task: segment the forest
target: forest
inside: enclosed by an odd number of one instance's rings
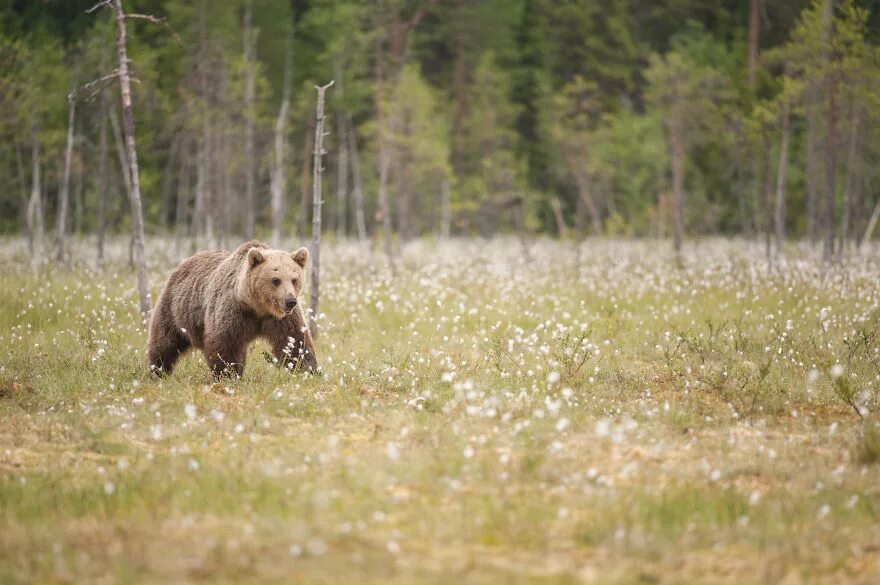
[[[391,255],[404,242],[424,236],[521,235],[671,237],[678,251],[683,238],[719,234],[761,239],[768,254],[780,254],[785,239],[806,239],[820,245],[827,263],[871,237],[880,210],[877,177],[880,66],[877,43],[880,5],[875,0],[675,0],[645,3],[628,0],[239,0],[147,0],[125,3],[128,53],[144,227],[148,236],[171,236],[205,246],[224,245],[256,235],[277,243],[283,235],[306,239],[311,225],[316,86],[328,83],[323,166],[323,230],[340,238],[382,241]],[[99,259],[105,235],[132,231],[131,182],[124,144],[114,12],[77,0],[5,0],[0,25],[0,231],[25,234],[41,256],[64,258],[64,241],[71,235],[94,236]]]

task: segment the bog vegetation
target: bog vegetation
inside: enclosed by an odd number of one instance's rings
[[[653,242],[589,241],[581,245],[544,240],[530,244],[528,259],[517,241],[416,242],[405,246],[395,274],[354,242],[326,246],[319,348],[323,375],[290,375],[262,359],[269,346],[253,346],[245,379],[213,382],[200,354],[190,354],[170,379],[149,378],[135,282],[126,263],[128,241],[110,243],[106,267],[93,269],[90,242],[75,242],[72,265],[31,273],[24,239],[2,242],[0,298],[0,574],[2,582],[225,582],[540,583],[875,583],[880,561],[878,387],[880,380],[880,270],[875,249],[830,271],[811,247],[787,249],[788,264],[773,269],[760,258],[761,245],[711,240],[684,249],[684,268],[671,271],[672,253]],[[150,279],[158,283],[177,261],[172,240],[148,246]]]
[[[28,2],[8,0],[0,17],[0,575],[0,583],[62,582],[689,583],[876,583],[880,578],[880,397],[880,263],[872,238],[880,213],[877,178],[880,79],[877,2],[862,0],[709,1],[551,0],[115,0]],[[181,259],[200,249],[235,246],[254,236],[286,249],[312,248],[312,320],[322,372],[314,376],[274,368],[265,344],[252,347],[246,378],[213,381],[196,353],[168,379],[149,377],[144,319],[165,277]]]

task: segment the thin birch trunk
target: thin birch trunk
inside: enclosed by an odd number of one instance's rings
[[[775,209],[775,254],[778,259],[782,260],[782,252],[785,236],[786,197],[788,165],[788,156],[790,136],[790,110],[788,101],[785,101],[783,106],[782,123],[782,135],[777,174]]]
[[[68,123],[63,175],[59,193],[59,205],[56,223],[55,250],[55,260],[62,263],[66,257],[65,245],[66,241],[69,205],[70,181],[74,135],[76,101],[72,93],[68,98],[69,105],[68,116]]]
[[[582,164],[578,164],[571,153],[566,153],[566,159],[570,171],[575,179],[576,185],[578,192],[578,196],[586,209],[596,236],[602,235],[603,231],[602,223],[600,213],[590,188],[589,179],[583,171]]]
[[[271,241],[273,247],[279,248],[281,244],[281,230],[284,214],[284,195],[286,188],[285,157],[285,129],[289,106],[289,97],[285,96],[282,100],[281,108],[275,123],[274,142],[274,166],[271,178],[271,197],[272,231]]]
[[[120,172],[126,192],[126,198],[131,202],[132,184],[131,186],[130,167],[128,162],[119,122],[116,113],[115,108],[110,107],[109,115],[120,166]],[[134,256],[134,234],[132,231],[129,244],[129,257],[128,261],[131,268],[135,267]],[[120,215],[122,212],[122,199],[120,199]]]
[[[336,114],[338,133],[337,143],[338,147],[338,158],[336,187],[337,211],[337,238],[341,240],[347,236],[347,213],[349,184],[348,186],[349,171],[347,137],[347,130],[345,126],[345,118],[342,112]],[[341,84],[339,91],[341,95]]]
[[[187,226],[186,215],[189,202],[190,185],[191,177],[191,164],[184,154],[181,158],[180,171],[180,175],[177,186],[175,217],[175,253],[178,258],[181,256],[181,245]],[[188,152],[187,147],[191,141],[191,137],[187,137],[183,139],[185,145],[183,149],[184,153]]]
[[[317,337],[319,333],[317,321],[319,313],[320,287],[320,257],[322,206],[322,184],[323,164],[322,159],[324,152],[323,146],[325,115],[324,110],[326,90],[335,83],[331,80],[328,84],[321,86],[316,86],[317,95],[312,186],[312,239],[311,262],[311,305],[310,328],[313,336]]]
[[[828,51],[825,57],[829,69],[826,74],[825,83],[827,102],[826,135],[825,140],[825,181],[824,204],[822,219],[824,237],[823,244],[823,260],[827,265],[834,260],[834,228],[836,169],[836,80],[832,69],[833,55]],[[830,40],[834,30],[833,11],[834,0],[825,0],[823,15],[825,41]]]
[[[131,89],[127,57],[125,15],[122,5],[122,0],[114,0],[117,25],[117,48],[119,63],[119,75],[124,126],[131,184],[131,206],[133,222],[134,249],[141,313],[147,321],[152,307],[146,269],[144,232],[135,131],[135,123],[133,114]]]
[[[180,145],[182,141],[181,135],[177,134],[172,138],[170,147],[169,156],[163,173],[161,215],[163,228],[168,228],[172,220],[172,214],[173,208],[171,203],[172,199],[172,193],[174,189],[175,164],[179,158]]]
[[[97,213],[96,242],[97,264],[100,265],[104,262],[105,256],[106,205],[106,199],[108,184],[108,167],[107,163],[108,149],[107,114],[107,99],[102,91],[99,137],[99,151],[97,197]]]
[[[774,213],[771,210],[771,202],[773,187],[773,180],[771,162],[772,148],[770,139],[765,132],[763,139],[763,166],[762,170],[763,180],[761,195],[761,223],[765,246],[765,257],[769,264],[772,260],[772,246]]]
[[[355,207],[355,218],[359,242],[365,242],[367,238],[363,185],[357,142],[357,132],[352,123],[350,113],[346,112],[347,141],[352,171],[353,187],[353,192]]]
[[[85,203],[84,202],[84,169],[81,162],[73,171],[74,175],[73,204],[74,204],[73,233],[78,235],[81,234],[83,226],[83,219]]]
[[[817,221],[819,194],[818,196],[819,174],[818,152],[816,146],[818,139],[818,128],[816,108],[810,107],[807,115],[806,182],[807,199],[806,204],[806,234],[808,239],[815,243],[818,231]]]
[[[564,219],[559,199],[556,197],[551,198],[551,204],[560,240],[566,239],[568,234],[568,227]]]
[[[44,223],[41,178],[41,159],[39,142],[34,132],[32,151],[32,176],[31,193],[26,216],[30,236],[29,247],[31,254],[31,265],[34,270],[43,262]]]
[[[839,253],[841,257],[843,256],[849,246],[849,237],[851,217],[852,201],[852,188],[857,150],[858,132],[858,118],[854,107],[850,128],[850,140],[847,158],[847,171],[842,203],[840,233],[840,242]]]
[[[298,236],[303,239],[307,237],[308,216],[309,206],[309,195],[310,177],[315,170],[311,167],[313,158],[308,155],[313,152],[314,146],[314,132],[313,121],[310,120],[306,133],[304,154],[303,159],[303,168],[300,185],[300,200],[298,222]]]
[[[447,240],[450,238],[451,230],[451,197],[449,180],[444,178],[441,185],[441,217],[440,234],[442,239]]]
[[[255,56],[257,32],[253,29],[251,21],[252,9],[252,0],[247,0],[245,4],[243,34],[245,69],[244,100],[243,104],[245,123],[244,133],[245,143],[245,162],[244,233],[246,241],[252,239],[254,235],[255,225],[255,203],[254,199],[255,185],[254,121],[254,92],[256,72]]]
[[[677,103],[673,105],[670,123],[671,156],[672,174],[673,198],[672,205],[674,250],[677,262],[681,263],[681,256],[684,227],[683,222],[685,155],[683,121],[682,117],[681,104]]]
[[[25,171],[21,145],[18,141],[13,140],[16,157],[16,168],[20,194],[20,203],[21,209],[20,218],[22,225],[22,230],[28,238],[30,243],[31,238],[27,222],[27,210],[29,193],[26,181]]]
[[[864,248],[871,239],[877,223],[880,218],[880,199],[875,204],[875,205],[865,231],[859,243],[859,247],[860,249]]]
[[[270,182],[271,197],[272,231],[271,241],[273,247],[277,248],[281,247],[281,230],[284,219],[284,204],[287,187],[286,182],[285,150],[286,144],[286,126],[289,112],[291,84],[293,61],[293,40],[295,25],[292,11],[288,21],[288,28],[285,43],[285,57],[282,99],[274,129],[274,159]]]

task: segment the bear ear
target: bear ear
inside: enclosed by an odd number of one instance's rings
[[[302,247],[292,253],[292,259],[304,269],[309,259],[309,252],[307,248]]]
[[[265,257],[259,249],[255,247],[248,249],[247,259],[249,268],[252,268],[260,264],[265,261]]]

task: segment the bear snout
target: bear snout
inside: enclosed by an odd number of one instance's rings
[[[287,312],[289,313],[293,311],[297,304],[297,298],[294,296],[289,296],[285,298],[285,303],[284,305]]]

